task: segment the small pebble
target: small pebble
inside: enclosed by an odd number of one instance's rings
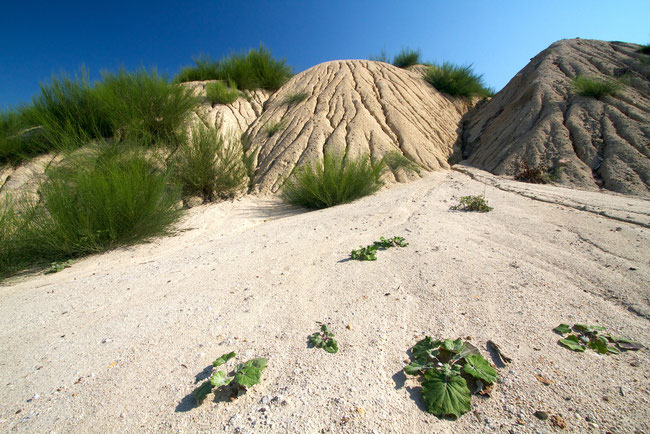
[[[549,416],[547,412],[538,410],[539,411],[535,411],[534,416],[541,420],[547,420]]]

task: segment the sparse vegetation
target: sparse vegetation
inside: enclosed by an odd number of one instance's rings
[[[257,49],[252,49],[246,54],[232,54],[217,62],[212,61],[207,57],[200,57],[194,60],[195,66],[183,68],[174,81],[183,82],[201,80],[231,80],[235,82],[238,89],[243,90],[263,89],[276,90],[286,82],[293,74],[291,68],[286,64],[286,60],[276,60],[266,48],[261,46]]]
[[[409,47],[405,47],[394,57],[393,61],[393,65],[400,68],[404,68],[421,63],[420,58],[421,53],[419,49],[417,50],[410,49]]]
[[[219,129],[210,129],[201,126],[194,129],[188,141],[180,145],[173,161],[173,172],[175,177],[181,185],[185,196],[199,195],[206,201],[211,201],[218,197],[229,197],[246,185],[250,171],[240,141],[233,137],[225,137]]]
[[[290,106],[301,102],[305,100],[309,95],[308,93],[304,92],[296,92],[291,94],[290,94],[285,98],[283,102],[288,105]]]
[[[445,61],[442,65],[431,65],[425,74],[424,79],[441,92],[454,96],[469,98],[474,97],[488,97],[493,96],[494,91],[485,86],[482,75],[474,73],[471,66],[459,66]]]
[[[391,63],[390,58],[390,57],[385,50],[386,49],[382,49],[379,54],[375,55],[370,55],[368,60],[382,62],[390,64]]]
[[[371,245],[366,246],[356,250],[352,250],[350,259],[364,261],[373,261],[377,260],[376,254],[379,249],[385,250],[391,247],[406,247],[408,244],[403,237],[397,236],[387,239],[381,236],[379,242],[376,241]]]
[[[267,132],[268,138],[272,136],[277,132],[284,130],[286,128],[286,124],[281,120],[274,122],[269,122],[265,127],[265,131]]]
[[[531,166],[526,162],[522,162],[517,173],[514,178],[515,180],[525,182],[539,184],[546,184],[552,181],[553,175],[552,173],[549,173],[548,169],[544,166]]]
[[[176,145],[181,141],[186,123],[192,110],[198,106],[199,102],[190,89],[176,84],[170,84],[165,76],[159,75],[155,69],[148,71],[144,69],[131,73],[121,70],[116,74],[106,72],[102,74],[103,82],[96,88],[103,106],[110,114],[109,119],[117,136],[122,140],[136,140],[144,146],[165,144]]]
[[[618,354],[622,351],[636,351],[642,349],[641,345],[628,339],[613,337],[609,334],[605,332],[607,328],[600,326],[590,326],[582,324],[574,324],[573,329],[567,324],[561,324],[553,330],[561,336],[568,334],[568,336],[559,340],[559,344],[573,351],[580,352],[584,352],[587,348],[591,348],[601,354]]]
[[[268,364],[268,360],[264,358],[256,358],[243,363],[238,364],[229,377],[225,371],[214,371],[208,380],[204,382],[192,392],[197,405],[201,404],[213,389],[220,389],[229,386],[230,390],[230,399],[236,399],[241,393],[245,393],[247,389],[259,383],[261,379],[261,374]],[[237,355],[233,352],[229,352],[221,356],[213,362],[213,369],[223,365]]]
[[[475,393],[490,395],[486,392],[498,379],[498,373],[480,353],[477,348],[467,342],[460,339],[454,340],[434,340],[427,335],[412,348],[411,363],[404,368],[406,375],[423,377],[421,393],[425,403],[426,411],[440,417],[450,416],[457,418],[471,410],[471,389]]]
[[[382,186],[381,175],[386,166],[385,161],[372,162],[366,154],[356,157],[326,152],[321,162],[308,163],[296,169],[292,180],[287,181],[282,193],[285,201],[292,204],[314,209],[319,209],[350,202],[361,197],[374,193]]]
[[[641,47],[636,51],[643,54],[645,54],[650,55],[650,44],[644,44],[646,45],[641,45]]]
[[[489,207],[487,203],[482,195],[472,196],[470,195],[461,197],[458,204],[451,207],[450,209],[455,210],[467,211],[476,212],[488,212],[494,209]]]
[[[320,332],[313,333],[309,338],[309,343],[314,347],[318,348],[322,348],[326,351],[330,353],[338,353],[338,342],[334,339],[335,335],[331,332],[326,324],[322,324]]]
[[[238,90],[236,84],[233,80],[229,80],[228,85],[221,81],[211,82],[206,84],[206,98],[213,104],[230,104],[236,101],[241,94]]]
[[[623,87],[623,83],[619,80],[609,79],[601,80],[603,79],[589,78],[579,74],[572,82],[572,87],[576,93],[581,96],[590,97],[600,99],[605,96],[610,95],[612,96],[617,94]]]

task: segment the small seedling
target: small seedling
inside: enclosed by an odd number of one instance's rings
[[[326,324],[321,324],[321,332],[317,332],[313,334],[309,337],[309,341],[314,347],[318,348],[322,348],[326,351],[330,353],[338,353],[338,345],[336,340],[334,339],[335,335],[331,333]]]
[[[52,262],[50,268],[43,274],[50,274],[59,272],[66,268],[68,268],[73,264],[72,260],[65,260],[67,261],[59,262]]]
[[[458,205],[454,205],[449,209],[456,210],[467,211],[484,212],[488,212],[494,209],[489,206],[482,195],[478,195],[476,196],[464,196],[460,198]]]
[[[227,376],[226,372],[222,371],[215,371],[211,377],[194,390],[193,395],[197,405],[201,404],[209,393],[215,388],[219,388],[229,386],[231,390],[231,399],[236,399],[240,392],[244,392],[249,388],[259,383],[262,371],[264,370],[268,362],[266,358],[256,358],[243,363],[238,364],[233,372],[231,372],[231,376]],[[235,352],[231,352],[222,355],[213,362],[213,367],[216,368],[224,364],[235,356]]]
[[[427,335],[423,340],[419,341],[412,349],[411,363],[403,368],[407,375],[423,377],[421,393],[425,403],[426,411],[440,417],[450,416],[457,418],[471,410],[471,389],[476,393],[488,396],[492,385],[498,378],[498,373],[480,353],[477,348],[465,341],[458,339],[434,340]]]
[[[408,246],[408,244],[403,237],[397,236],[387,239],[380,236],[380,241],[376,241],[371,245],[354,250],[351,253],[351,259],[363,261],[376,261],[376,252],[380,249],[384,250],[394,246],[404,247]]]
[[[605,327],[599,326],[590,326],[582,324],[574,324],[573,329],[569,325],[564,323],[553,329],[554,331],[562,336],[569,334],[567,337],[559,340],[559,344],[573,351],[580,352],[584,352],[587,348],[591,348],[601,354],[618,354],[622,351],[635,351],[641,349],[641,345],[628,339],[613,337],[605,332]]]

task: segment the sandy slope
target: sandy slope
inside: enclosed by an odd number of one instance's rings
[[[606,357],[590,352],[578,355],[559,346],[552,328],[561,322],[602,323],[618,334],[649,344],[650,202],[639,198],[519,184],[471,169],[472,177],[457,171],[434,173],[410,184],[398,185],[356,203],[304,214],[262,197],[191,209],[178,236],[81,260],[61,273],[17,278],[0,288],[0,432],[218,431],[377,432],[553,431],[551,424],[531,415],[537,409],[561,416],[573,432],[594,428],[619,432],[650,431],[650,386],[647,350]],[[499,369],[502,379],[489,399],[473,398],[474,410],[457,421],[441,420],[422,411],[417,383],[401,373],[407,349],[426,333],[438,337],[469,337],[484,353],[487,339],[495,340],[514,362]],[[235,402],[207,402],[195,409],[189,395],[214,358],[231,349],[245,358],[264,356],[271,360],[261,383]],[[378,262],[347,261],[350,250],[384,236],[404,235],[411,246],[378,253]],[[307,335],[317,330],[320,321],[327,321],[338,335],[341,351],[335,355],[306,347]],[[487,215],[449,211],[457,196],[484,193],[495,210]],[[534,375],[546,376],[553,384],[545,387]]]

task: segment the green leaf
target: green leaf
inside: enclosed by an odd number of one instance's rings
[[[322,347],[323,343],[323,341],[319,333],[314,333],[310,338],[309,340],[312,345],[318,348]]]
[[[329,339],[325,345],[324,350],[330,353],[337,353],[338,351],[338,345],[335,339]]]
[[[426,408],[428,412],[440,417],[450,415],[455,417],[459,417],[470,410],[470,404],[471,396],[465,379],[459,375],[447,376],[436,370],[430,370],[425,373],[425,380],[422,384],[422,395],[424,399]]]
[[[620,354],[620,350],[613,346],[608,346],[607,349],[608,353],[616,354]]]
[[[582,345],[581,345],[577,336],[575,335],[569,335],[567,338],[559,340],[559,343],[568,348],[571,350],[579,352],[584,352],[586,348]]]
[[[571,332],[571,327],[567,324],[563,323],[553,329],[556,332],[562,335],[566,334]]]
[[[606,354],[608,351],[608,343],[606,339],[602,337],[592,340],[588,343],[589,348],[596,350],[598,353],[602,354]]]
[[[631,340],[623,338],[615,338],[617,337],[613,338],[613,339],[619,349],[625,351],[635,351],[639,350],[643,347],[641,344]]]
[[[493,383],[498,380],[498,374],[495,369],[490,366],[487,360],[478,354],[472,354],[465,357],[466,363],[463,367],[463,371],[475,378],[483,380],[488,384]]]
[[[458,360],[467,356],[471,354],[480,354],[477,348],[467,342],[464,342],[460,339],[454,340],[446,339],[442,344],[442,348],[447,351],[451,353],[457,355],[451,359]]]
[[[423,364],[416,361],[415,361],[404,367],[404,370],[407,375],[417,376],[424,372],[427,369],[431,369],[432,365],[430,364]]]
[[[606,330],[606,328],[602,326],[590,326],[583,324],[574,324],[574,328],[579,331],[585,333],[591,333],[597,331],[601,331]]]
[[[250,387],[259,383],[260,381],[261,374],[268,362],[268,360],[264,358],[257,358],[246,362],[238,367],[234,380],[238,384],[245,387]]]
[[[422,364],[425,364],[435,359],[438,354],[437,348],[441,346],[439,345],[443,342],[439,340],[433,340],[430,336],[426,336],[425,338],[416,343],[412,351],[414,360]]]
[[[228,384],[232,381],[233,377],[227,377],[224,371],[216,371],[210,378],[210,382],[212,386],[216,387],[220,387],[224,385]]]
[[[197,405],[203,404],[202,403],[205,398],[211,391],[213,386],[209,380],[207,380],[204,382],[193,391],[193,396]]]
[[[222,355],[213,362],[213,366],[216,367],[220,366],[224,364],[229,360],[236,356],[235,352],[231,352]]]
[[[325,333],[328,333],[329,332],[328,327],[326,324],[322,324],[321,327],[321,331]]]

